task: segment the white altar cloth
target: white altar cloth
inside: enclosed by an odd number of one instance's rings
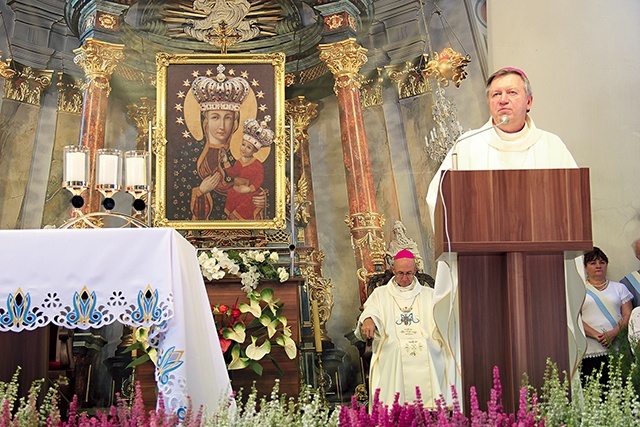
[[[188,396],[196,409],[203,404],[210,414],[231,395],[231,387],[194,247],[174,230],[166,228],[124,229],[106,229],[0,230],[0,331],[14,331],[31,330],[51,323],[68,328],[97,328],[118,321],[126,325],[153,327],[159,355],[156,371],[156,380],[166,407],[184,417]]]

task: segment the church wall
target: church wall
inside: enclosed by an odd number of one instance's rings
[[[17,228],[20,212],[25,195],[30,172],[35,140],[35,136],[38,119],[39,107],[11,100],[4,99],[0,116],[0,172],[0,221],[0,229],[10,229]]]
[[[60,112],[57,117],[55,131],[55,140],[52,154],[50,171],[46,191],[46,196],[42,218],[42,226],[48,225],[59,226],[65,219],[69,217],[71,193],[61,188],[63,176],[63,147],[69,145],[77,144],[79,140],[80,120],[80,115],[71,113]]]
[[[636,25],[640,12],[640,3],[633,0],[607,3],[605,10],[600,2],[575,0],[560,3],[549,0],[534,2],[519,0],[510,2],[489,2],[489,56],[494,69],[508,64],[524,69],[532,82],[534,97],[532,115],[538,127],[556,133],[563,139],[579,165],[590,169],[593,230],[594,243],[606,252],[610,262],[608,278],[616,281],[639,266],[629,245],[640,236],[640,188],[637,184],[637,164],[640,157],[640,133],[637,129],[637,118],[640,113],[638,98],[640,82],[636,77],[640,69],[640,28]]]

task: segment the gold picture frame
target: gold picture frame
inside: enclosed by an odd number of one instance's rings
[[[284,75],[285,55],[281,53],[249,55],[245,54],[207,54],[185,55],[161,53],[156,55],[157,77],[157,118],[153,150],[156,156],[154,225],[179,229],[285,229],[286,165],[284,111]]]

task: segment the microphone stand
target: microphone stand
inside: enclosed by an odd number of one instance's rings
[[[500,126],[508,124],[510,120],[508,116],[504,115],[500,117],[499,122],[491,126],[477,131],[457,139],[452,148],[452,167],[451,169],[455,171],[458,170],[457,153],[457,146],[459,142],[475,136],[485,132],[499,127]]]

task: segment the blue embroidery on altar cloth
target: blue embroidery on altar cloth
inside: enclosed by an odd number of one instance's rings
[[[99,323],[103,317],[102,313],[96,310],[97,298],[95,292],[89,292],[88,287],[84,286],[80,293],[75,292],[73,298],[73,311],[66,315],[66,320],[72,324],[80,324],[85,325],[89,323]]]
[[[169,380],[169,373],[175,370],[181,366],[185,362],[181,360],[184,353],[184,351],[176,351],[174,346],[172,346],[163,353],[157,362],[158,378],[162,384],[166,384]]]
[[[138,308],[132,312],[132,318],[137,322],[144,322],[157,321],[161,318],[162,310],[158,306],[158,289],[155,290],[148,284],[144,291],[139,291],[137,300]]]
[[[7,326],[21,326],[23,325],[28,326],[33,324],[36,320],[36,315],[31,310],[31,297],[30,293],[24,294],[21,288],[20,288],[13,294],[8,295],[6,302],[7,311],[0,316],[0,324]]]

